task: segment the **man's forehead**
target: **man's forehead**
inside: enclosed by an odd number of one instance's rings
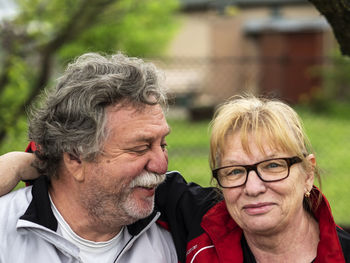
[[[153,132],[149,130],[142,129],[138,129],[132,130],[134,131],[127,135],[129,135],[130,140],[137,142],[146,141],[150,141],[148,142],[154,141],[158,139],[164,139],[170,132],[171,131],[169,126],[164,126],[162,127],[158,127],[162,129],[159,129],[158,132]]]
[[[164,112],[160,105],[146,105],[142,108],[136,107],[131,106],[133,105],[127,105],[122,107],[118,106],[112,106],[108,107],[107,112],[108,118],[108,122],[107,126],[114,130],[128,130],[135,135],[153,132],[161,136],[165,136],[170,133],[170,128],[165,118]]]

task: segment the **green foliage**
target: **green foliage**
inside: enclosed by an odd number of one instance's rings
[[[177,25],[174,14],[178,7],[178,0],[146,0],[142,1],[134,0],[15,0],[17,4],[18,14],[15,18],[0,24],[0,40],[2,44],[0,50],[0,153],[6,151],[11,144],[15,148],[16,142],[8,132],[22,132],[22,128],[18,120],[22,119],[26,108],[33,103],[35,98],[50,82],[52,72],[62,70],[56,65],[64,66],[75,57],[86,52],[114,53],[120,50],[128,54],[145,57],[150,56],[159,56],[174,33]],[[3,142],[7,146],[2,146]]]
[[[137,56],[148,56],[161,55],[164,49],[174,33],[177,25],[174,17],[172,14],[179,4],[175,0],[157,1],[159,0],[137,1],[124,0],[116,3],[107,10],[96,24],[84,32],[75,42],[64,47],[60,52],[60,57],[65,61],[69,60],[77,55],[87,51],[99,51],[109,53],[120,50],[130,55]],[[123,13],[123,19],[118,18],[116,14]]]
[[[323,73],[325,84],[325,96],[331,99],[336,99],[342,101],[350,101],[350,57],[342,56],[338,50],[331,56],[332,60],[331,64],[324,68]]]
[[[21,107],[27,96],[30,88],[31,77],[31,73],[25,62],[19,58],[14,56],[11,58],[12,67],[9,69],[8,74],[9,83],[5,89],[1,92],[0,101],[0,124],[8,130],[13,129],[13,124],[15,124],[11,122],[11,117],[16,108]]]
[[[334,109],[339,107],[333,101],[340,102],[343,104],[350,103],[350,58],[340,54],[339,50],[335,50],[331,55],[329,61],[326,61],[327,63],[321,67],[314,70],[313,74],[320,76],[322,78],[323,82],[322,88],[315,89],[312,95],[307,98],[304,102],[317,112],[324,113],[331,113]]]
[[[24,151],[26,148],[28,144],[27,128],[27,124],[26,117],[22,115],[18,121],[16,126],[8,126],[8,134],[6,138],[1,145],[0,150],[0,154],[3,154],[12,151]]]

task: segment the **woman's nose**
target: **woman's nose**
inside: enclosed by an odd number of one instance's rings
[[[252,170],[247,174],[248,177],[245,185],[244,188],[246,194],[252,196],[256,196],[266,191],[266,186],[265,184],[258,175],[256,171]]]

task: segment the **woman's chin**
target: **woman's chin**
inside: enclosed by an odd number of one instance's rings
[[[275,234],[278,229],[281,229],[281,220],[276,219],[276,217],[272,217],[267,215],[261,215],[257,216],[251,217],[248,219],[246,219],[241,227],[245,233],[257,234],[262,235]]]

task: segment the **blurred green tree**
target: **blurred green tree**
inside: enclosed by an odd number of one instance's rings
[[[78,55],[89,51],[109,53],[121,50],[129,55],[142,56],[149,56],[160,55],[176,28],[175,12],[179,6],[177,0],[38,0],[14,0],[17,7],[17,16],[0,22],[0,146],[7,137],[25,128],[25,110],[48,84],[55,70],[55,65],[63,65]]]
[[[350,59],[348,56],[344,56],[340,54],[339,50],[335,50],[330,56],[331,62],[326,65],[322,69],[322,75],[324,79],[324,84],[325,88],[323,92],[325,97],[330,100],[350,102]]]
[[[304,103],[317,113],[333,114],[335,116],[349,119],[350,101],[350,57],[341,54],[338,48],[329,55],[329,57],[322,66],[314,68],[311,73],[322,78],[323,82],[322,87],[315,88],[313,93],[309,97],[305,97]]]

